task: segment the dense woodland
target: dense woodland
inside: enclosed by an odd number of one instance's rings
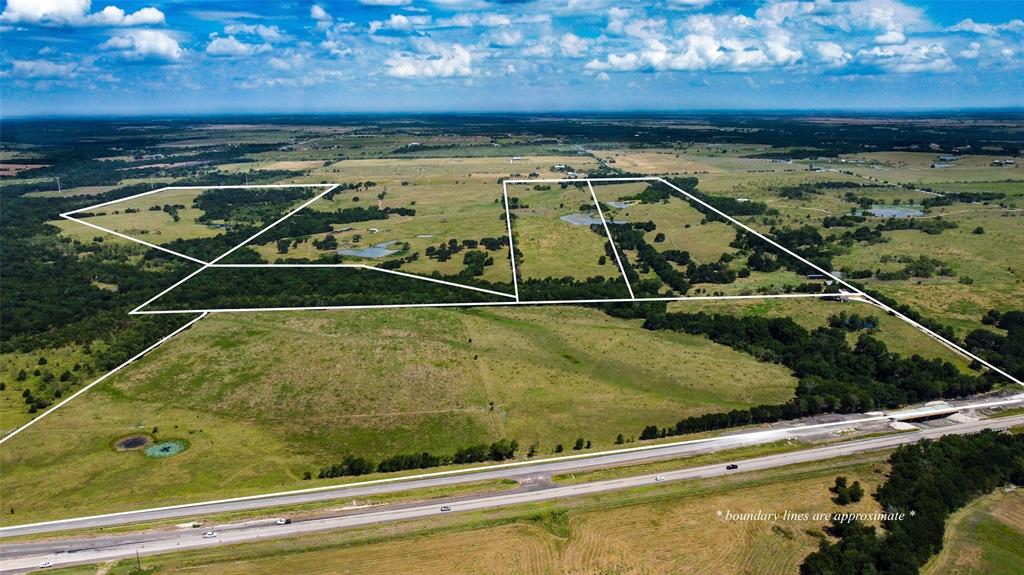
[[[844,575],[848,574],[913,575],[933,556],[942,549],[945,524],[948,516],[975,498],[1007,484],[1024,485],[1024,435],[987,431],[967,436],[950,435],[934,441],[926,440],[898,448],[889,458],[891,469],[885,483],[879,487],[875,496],[881,508],[890,514],[900,515],[882,522],[882,533],[858,520],[833,520],[827,531],[833,539],[822,539],[818,550],[807,557],[801,566],[801,575]]]

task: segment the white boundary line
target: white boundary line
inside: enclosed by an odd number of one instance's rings
[[[859,297],[911,325],[953,351],[979,363],[1019,385],[1024,386],[1024,382],[956,344],[952,342],[873,297],[840,278],[804,258],[718,209],[662,178],[657,178],[657,180],[685,195],[692,201],[698,203],[778,249],[802,262],[843,286],[851,290]]]
[[[139,311],[138,314],[180,314],[203,313],[231,313],[310,310],[396,309],[409,308],[454,307],[524,306],[535,305],[571,305],[621,303],[631,303],[651,301],[679,302],[684,301],[707,301],[765,299],[851,297],[858,295],[841,291],[840,293],[793,293],[789,294],[714,296],[686,296],[639,298],[560,300],[462,302],[411,304],[381,304],[326,306],[246,308],[223,308]]]
[[[90,227],[143,245],[150,248],[165,252],[170,254],[206,266],[207,262],[179,252],[174,251],[164,247],[144,241],[122,233],[65,214],[61,214],[61,217],[70,221]]]
[[[592,458],[706,443],[727,439],[731,440],[773,435],[790,432],[884,421],[892,419],[892,415],[885,414],[878,416],[867,416],[859,419],[771,429],[766,429],[744,433],[662,443],[590,453],[573,454],[534,460],[525,460],[466,468],[371,480],[255,495],[103,514],[73,518],[79,522],[105,518],[130,516],[138,514],[255,500],[286,496],[362,487],[373,485],[442,477],[453,475],[470,474],[512,468],[547,464],[577,459]],[[1019,395],[1007,399],[956,406],[956,412],[972,409],[982,409],[1020,403],[1024,400]],[[65,523],[68,519],[0,527],[0,537],[13,530]]]
[[[59,214],[62,218],[97,229],[142,245],[165,252],[202,265],[207,265],[205,261],[169,249],[86,221],[73,215],[78,213],[89,211],[134,199],[170,190],[182,190],[240,189],[257,188],[263,189],[274,188],[307,188],[336,187],[338,184],[266,184],[262,185],[235,185],[213,186],[168,186],[78,209]]]
[[[260,185],[183,186],[167,186],[95,205],[81,208],[60,214],[60,217],[122,238],[199,264],[203,267],[171,287],[171,290],[208,267],[272,267],[276,268],[303,267],[343,267],[369,269],[480,292],[506,297],[516,297],[515,295],[437,279],[425,276],[401,272],[360,264],[219,264],[213,265],[234,251],[247,244],[263,233],[300,211],[338,187],[339,184],[264,184]],[[73,214],[89,211],[134,199],[170,190],[251,189],[249,188],[268,189],[293,188],[326,188],[323,192],[260,231],[252,237],[209,262],[109,229],[73,216]],[[128,313],[133,314],[156,299],[154,298]],[[169,289],[158,294],[157,298],[168,293]]]
[[[515,258],[516,260],[515,249],[512,234],[512,229],[511,220],[512,216],[509,207],[507,188],[507,181],[502,180],[502,190],[506,217],[507,229],[509,244],[509,254],[511,265],[513,280],[514,290],[516,301],[520,300],[516,265]]]
[[[143,308],[214,264],[244,246],[248,244],[264,233],[321,198],[328,193],[337,188],[339,184],[333,184],[320,193],[289,212],[268,226],[260,230],[241,243],[233,247],[196,270],[185,277],[159,293],[129,312],[129,315],[136,314]],[[244,186],[235,188],[246,188]]]
[[[41,414],[0,439],[0,445],[11,439],[24,430],[49,415],[75,398],[108,378],[183,331],[187,329],[208,314],[202,313],[186,323],[129,359],[101,376],[97,379]]]
[[[298,268],[338,268],[365,269],[446,285],[515,299],[515,295],[473,286],[446,281],[427,276],[412,274],[364,264],[321,264],[310,263],[306,264],[216,264],[210,265],[211,268]]]
[[[622,262],[614,239],[611,234],[606,220],[601,209],[599,200],[590,181],[587,179],[587,185],[590,191],[608,240],[619,267],[621,273],[631,298],[636,299],[632,288],[629,281],[628,276]]]

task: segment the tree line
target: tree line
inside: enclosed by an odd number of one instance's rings
[[[888,516],[882,522],[882,533],[858,520],[833,519],[826,531],[833,539],[821,539],[818,550],[805,558],[800,568],[801,575],[874,574],[912,575],[918,573],[928,560],[942,549],[946,521],[951,514],[974,499],[1008,483],[1024,484],[1024,435],[999,433],[986,429],[980,433],[963,436],[953,435],[899,447],[889,458],[890,470],[887,480],[878,489],[874,497]]]

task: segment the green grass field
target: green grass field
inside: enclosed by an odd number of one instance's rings
[[[943,549],[920,571],[924,575],[1013,575],[1019,573],[1024,561],[1024,496],[1018,491],[1010,492],[998,491],[975,500],[957,512],[947,521]]]
[[[558,442],[570,447],[578,436],[591,440],[595,448],[611,447],[617,433],[635,437],[646,424],[670,422],[687,415],[786,401],[796,385],[788,371],[695,336],[642,330],[635,322],[611,318],[596,310],[568,307],[484,308],[461,311],[435,309],[212,316],[13,439],[0,450],[0,464],[5,470],[5,508],[14,507],[0,522],[11,523],[321,484],[300,477],[349,453],[376,457],[424,450],[447,454],[459,447],[504,437],[519,439],[522,449],[537,441],[540,454],[550,454]],[[127,433],[155,430],[159,439],[184,438],[192,444],[186,452],[168,459],[152,460],[137,452],[113,452],[109,442]]]
[[[580,280],[596,276],[611,278],[621,277],[621,273],[612,258],[606,258],[605,265],[599,265],[599,259],[605,255],[604,244],[607,239],[593,232],[588,225],[576,225],[559,218],[573,214],[586,213],[598,218],[595,210],[580,211],[581,206],[593,207],[592,195],[586,186],[570,186],[564,189],[557,185],[545,186],[538,190],[529,185],[521,184],[508,187],[509,198],[518,198],[520,208],[511,210],[513,217],[513,238],[517,250],[522,253],[522,262],[517,266],[519,275],[524,279],[534,279],[572,277]]]

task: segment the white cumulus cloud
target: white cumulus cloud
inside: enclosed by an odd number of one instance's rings
[[[172,61],[178,61],[184,56],[184,51],[175,38],[164,31],[143,29],[141,30],[132,30],[119,33],[100,45],[100,49],[114,52],[126,59],[134,60],[157,59]]]
[[[256,44],[239,41],[236,37],[232,36],[223,37],[214,35],[206,48],[206,53],[213,56],[234,57],[242,57],[251,56],[258,53],[269,51],[272,48],[266,44]]]
[[[456,43],[449,46],[430,44],[428,53],[420,54],[396,54],[387,60],[388,74],[394,77],[403,78],[441,78],[464,77],[470,76],[473,72],[472,65],[473,55],[460,44]]]
[[[91,0],[8,0],[6,7],[0,17],[0,21],[9,24],[33,24],[63,26],[133,26],[162,24],[165,20],[164,14],[156,8],[146,7],[128,14],[122,9],[115,6],[108,6],[97,12],[91,12]]]

